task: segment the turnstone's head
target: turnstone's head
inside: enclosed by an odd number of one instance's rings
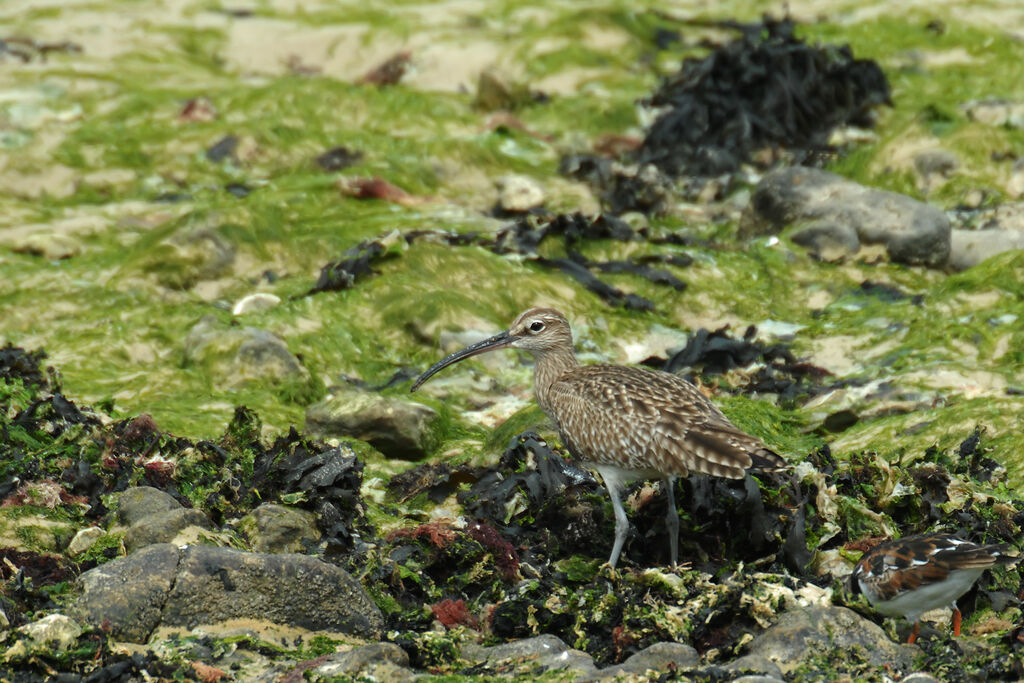
[[[1005,545],[980,545],[946,534],[931,534],[906,537],[881,543],[865,553],[856,566],[851,577],[851,590],[864,594],[878,612],[891,616],[902,616],[915,624],[909,642],[915,642],[919,626],[918,621],[923,613],[941,607],[952,607],[954,611],[954,634],[960,636],[960,614],[954,602],[965,593],[986,569],[1001,563],[1013,563],[1018,559],[1006,554],[1009,547]]]

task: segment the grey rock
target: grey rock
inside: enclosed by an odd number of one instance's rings
[[[1012,250],[1024,249],[1024,230],[1002,229],[987,229],[983,230],[952,230],[951,249],[949,263],[950,267],[956,270],[965,270],[978,264],[993,256]]]
[[[165,492],[152,487],[142,486],[126,489],[118,498],[117,518],[122,524],[130,526],[149,516],[158,514],[182,508],[181,503]]]
[[[221,323],[217,317],[211,314],[204,317],[193,326],[185,340],[184,347],[186,362],[202,366],[210,377],[230,387],[239,387],[251,382],[268,381],[276,382],[289,381],[309,381],[309,373],[296,356],[291,353],[284,340],[269,332],[253,327],[239,327]]]
[[[328,677],[336,677],[367,678],[371,680],[401,682],[414,680],[418,677],[409,667],[409,656],[403,649],[395,644],[382,642],[362,646],[347,652],[332,655],[313,670],[313,674]]]
[[[159,625],[163,606],[174,582],[179,560],[179,550],[168,543],[149,546],[127,557],[119,558],[81,574],[77,582],[82,592],[73,607],[72,615],[83,622],[108,628],[114,638],[135,642],[146,642],[151,632]]]
[[[183,550],[176,580],[164,606],[160,625],[192,627],[203,624],[213,624],[236,618],[264,619],[274,623],[292,625],[316,631],[325,630],[378,638],[384,626],[382,614],[359,583],[344,570],[315,558],[296,554],[267,555],[211,546],[196,545]]]
[[[875,667],[887,666],[896,671],[910,669],[914,658],[920,651],[915,647],[893,643],[879,626],[846,608],[831,606],[788,610],[783,614],[777,623],[754,639],[748,647],[749,654],[762,656],[776,663],[785,675],[816,657],[826,655],[834,660],[847,654],[852,661],[865,660]]]
[[[780,677],[764,675],[743,675],[732,680],[732,683],[785,683],[785,679]]]
[[[241,520],[238,529],[247,536],[254,550],[263,553],[293,553],[302,551],[315,544],[320,540],[321,535],[316,526],[316,516],[311,512],[274,504],[262,504]]]
[[[740,225],[740,237],[750,237],[777,232],[788,226],[794,226],[798,234],[802,229],[814,228],[804,239],[813,244],[825,232],[832,235],[829,244],[841,245],[849,242],[849,234],[833,234],[823,228],[830,223],[845,225],[852,229],[861,245],[883,245],[891,261],[936,266],[945,264],[949,256],[950,224],[945,214],[938,209],[903,195],[865,187],[832,173],[806,167],[791,167],[774,171],[766,175],[757,186],[744,212]]]
[[[124,539],[125,548],[130,552],[134,551],[149,545],[172,542],[179,533],[191,527],[197,527],[201,529],[208,529],[212,527],[206,515],[199,510],[180,508],[147,516],[134,524],[125,532]]]
[[[617,677],[631,674],[641,675],[650,670],[658,672],[664,672],[669,670],[670,666],[682,670],[692,669],[698,665],[700,658],[696,650],[692,647],[683,643],[671,642],[658,642],[632,655],[620,664],[600,670],[591,680],[598,681],[613,680]]]
[[[419,403],[381,396],[370,392],[352,389],[343,389],[307,409],[305,430],[309,435],[324,437],[349,436],[365,441],[388,457],[416,460],[426,457],[432,446],[431,425],[437,416],[434,410]]]
[[[917,153],[913,159],[915,168],[920,175],[926,178],[935,175],[948,177],[959,167],[959,161],[955,153],[942,149],[928,149]]]
[[[72,614],[86,623],[109,626],[113,638],[144,643],[157,627],[192,627],[221,623],[233,619],[252,619],[304,628],[314,631],[333,631],[369,638],[378,638],[383,628],[383,616],[359,583],[344,570],[309,556],[291,554],[267,555],[211,546],[189,546],[180,550],[171,544],[156,544],[88,571],[78,579],[82,592],[74,605]]]
[[[548,634],[484,648],[471,644],[464,647],[462,651],[463,658],[478,664],[485,664],[491,667],[503,667],[512,666],[516,675],[535,674],[553,670],[568,670],[585,680],[592,679],[598,672],[591,657],[583,652],[569,648],[563,641],[556,636]]]

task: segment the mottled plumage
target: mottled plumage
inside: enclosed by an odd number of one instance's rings
[[[540,406],[555,423],[568,450],[599,472],[608,488],[616,517],[616,537],[609,563],[614,567],[628,532],[628,521],[621,502],[622,482],[638,478],[658,478],[666,481],[669,506],[667,517],[672,564],[676,564],[678,551],[678,521],[672,488],[675,478],[694,472],[730,478],[743,478],[751,465],[775,470],[785,465],[784,461],[755,438],[740,430],[692,384],[676,375],[639,368],[605,364],[580,366],[575,356],[569,323],[561,313],[551,308],[534,308],[519,315],[507,331],[453,353],[427,370],[412,386],[413,391],[435,373],[459,360],[498,348],[512,347],[530,351],[536,359],[534,375],[535,395]]]
[[[997,564],[1015,562],[1016,558],[1004,554],[1009,547],[1004,545],[989,545],[981,546],[947,534],[932,534],[907,537],[879,544],[864,554],[856,566],[851,577],[851,589],[862,591],[878,612],[891,616],[903,616],[914,624],[908,643],[914,643],[918,633],[920,616],[926,612],[943,607],[953,607],[954,634],[960,636],[960,614],[955,601],[967,592],[985,570]]]

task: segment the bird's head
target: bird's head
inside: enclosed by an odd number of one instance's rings
[[[561,312],[550,308],[534,308],[521,313],[505,331],[455,352],[438,362],[421,375],[412,386],[411,391],[415,391],[432,376],[444,368],[464,359],[497,349],[509,347],[526,350],[534,354],[541,354],[562,346],[572,349],[572,336],[568,321]]]

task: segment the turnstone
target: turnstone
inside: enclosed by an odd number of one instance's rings
[[[865,553],[857,564],[851,576],[852,592],[862,592],[878,612],[890,616],[903,616],[914,624],[908,643],[915,643],[919,630],[919,618],[924,613],[937,608],[949,606],[953,608],[953,627],[955,637],[960,635],[961,615],[955,601],[967,592],[985,570],[997,564],[1011,564],[1019,558],[1006,555],[1008,545],[980,545],[946,534],[926,534],[906,537],[881,543]]]

